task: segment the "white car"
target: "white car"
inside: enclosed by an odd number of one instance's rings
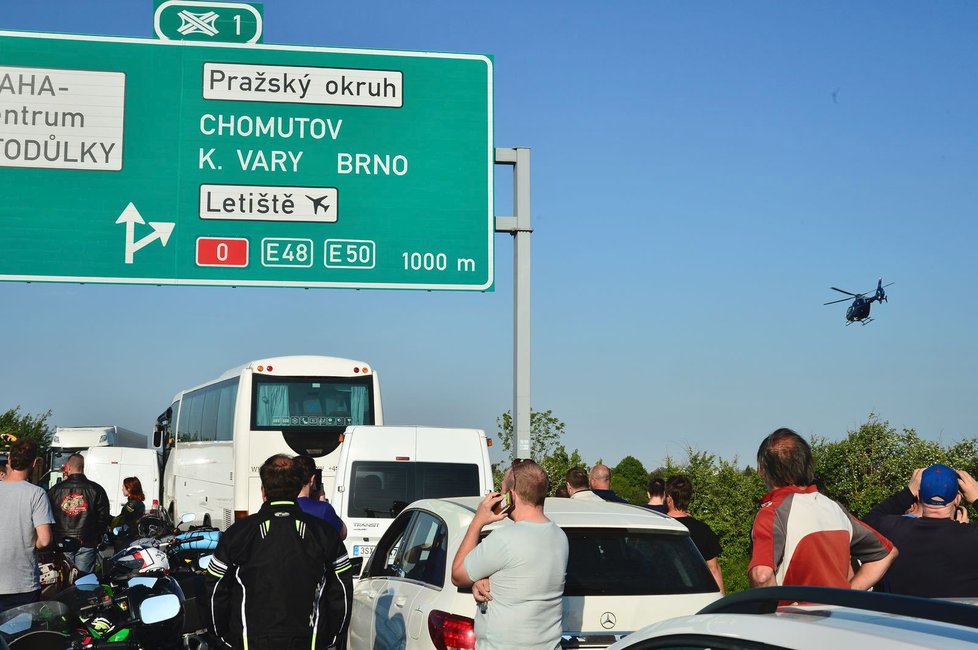
[[[716,650],[843,650],[978,649],[978,607],[955,602],[890,594],[814,587],[775,587],[740,592],[709,605],[696,615],[681,617],[653,624],[614,644],[609,650],[709,649]]]
[[[623,504],[550,498],[545,501],[545,514],[566,532],[569,542],[569,557],[563,604],[564,648],[601,648],[654,621],[692,613],[721,597],[716,583],[682,523],[644,508]],[[451,582],[451,564],[481,497],[417,500],[398,516],[377,545],[354,590],[348,646],[351,650],[378,648],[473,648],[475,603],[469,589],[457,589]],[[486,534],[497,526],[512,524],[507,519],[484,529]]]

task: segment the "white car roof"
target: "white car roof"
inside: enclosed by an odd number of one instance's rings
[[[644,528],[684,535],[688,535],[688,529],[681,523],[670,517],[643,507],[626,504],[550,497],[545,500],[545,513],[553,522],[562,527],[617,527]],[[449,517],[451,512],[469,519],[483,499],[482,497],[454,497],[450,498],[421,500],[411,504],[411,508],[428,510]]]
[[[815,607],[806,613],[790,612],[763,615],[741,614],[710,614],[679,617],[648,626],[613,645],[609,650],[625,650],[646,640],[675,636],[705,635],[771,644],[796,650],[824,650],[828,648],[848,648],[900,650],[915,648],[951,649],[958,648],[978,648],[978,630],[915,618],[833,607]]]
[[[646,642],[682,644],[681,639],[716,637],[771,644],[796,650],[822,650],[826,648],[895,649],[926,648],[941,649],[964,648],[978,649],[978,609],[973,606],[922,598],[823,588],[776,587],[742,592],[712,603],[699,614],[675,618],[650,625],[614,644],[609,650],[626,650],[646,646]],[[799,590],[806,590],[808,598],[829,604],[812,604],[781,606],[771,613],[752,609],[765,600],[773,608],[779,598],[786,597],[790,600],[806,597]]]

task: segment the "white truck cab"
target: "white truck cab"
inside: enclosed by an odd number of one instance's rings
[[[347,429],[342,442],[331,503],[348,528],[346,544],[351,559],[368,557],[392,521],[408,504],[419,499],[464,496],[482,496],[493,490],[493,479],[486,434],[482,430],[415,426],[354,426]]]

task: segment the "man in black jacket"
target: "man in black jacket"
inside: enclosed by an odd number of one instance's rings
[[[252,650],[281,650],[326,648],[335,644],[345,630],[352,601],[352,576],[350,561],[337,531],[323,520],[303,512],[295,502],[304,478],[294,458],[279,454],[267,459],[259,471],[264,502],[258,512],[232,525],[222,536],[208,567],[208,577],[211,588],[211,629],[228,647]]]
[[[914,472],[909,485],[877,505],[865,516],[864,521],[892,541],[900,553],[879,587],[895,593],[929,597],[978,597],[978,565],[971,560],[978,543],[978,524],[954,521],[955,511],[963,498],[973,505],[978,498],[978,483],[965,471],[956,471],[945,465],[938,464]],[[914,503],[919,503],[920,517],[905,513]]]
[[[111,518],[109,500],[105,491],[100,485],[86,478],[84,474],[84,457],[79,454],[74,454],[68,458],[64,468],[65,478],[48,491],[55,520],[54,540],[69,538],[79,541],[80,549],[73,553],[65,553],[65,557],[76,566],[81,573],[92,573],[94,569],[98,546]]]

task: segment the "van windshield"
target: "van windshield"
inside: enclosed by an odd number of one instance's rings
[[[574,528],[563,528],[569,543],[569,554],[564,596],[619,595],[644,595],[706,593],[717,591],[717,586],[704,561],[690,538],[686,535],[643,529],[611,528],[597,529]]]
[[[421,499],[481,495],[478,465],[458,463],[355,461],[352,465],[350,480],[349,508],[347,516],[361,518],[393,518],[411,502]]]

